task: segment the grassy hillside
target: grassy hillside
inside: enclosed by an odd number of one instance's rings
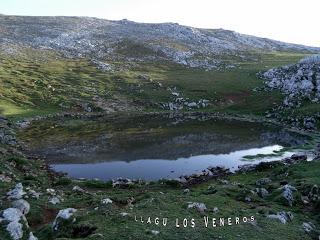
[[[0,55],[0,112],[12,118],[17,118],[63,111],[83,111],[82,105],[88,104],[95,111],[102,111],[106,109],[115,109],[114,105],[123,106],[120,110],[126,111],[135,110],[160,110],[157,104],[161,102],[169,102],[173,100],[166,87],[176,87],[183,97],[193,100],[209,99],[212,105],[204,111],[216,111],[237,112],[249,114],[260,114],[281,100],[282,96],[278,92],[268,93],[258,93],[251,90],[262,85],[262,81],[256,77],[256,73],[262,70],[298,61],[303,55],[299,54],[287,53],[272,54],[257,56],[255,61],[240,61],[229,59],[230,63],[240,66],[234,69],[205,71],[186,67],[166,62],[144,63],[139,64],[112,62],[107,62],[119,70],[112,72],[105,72],[98,70],[90,61],[83,59],[66,59],[49,52],[30,51],[27,55],[11,57],[4,55]],[[142,74],[150,76],[152,80],[140,78]]]

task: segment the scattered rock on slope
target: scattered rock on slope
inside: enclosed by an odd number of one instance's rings
[[[260,75],[265,81],[266,86],[272,89],[278,89],[285,93],[286,97],[283,103],[285,106],[290,107],[299,106],[302,100],[308,100],[314,102],[320,102],[320,55],[303,58],[299,63],[271,69],[265,72]]]

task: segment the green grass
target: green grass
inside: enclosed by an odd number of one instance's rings
[[[10,102],[6,101],[0,101],[0,115],[4,115],[13,120],[18,120],[29,117],[37,116],[46,115],[59,112],[62,110],[57,107],[58,106],[52,106],[48,105],[44,106],[34,106],[34,107],[22,104],[14,104]]]
[[[194,69],[166,62],[148,63],[142,63],[125,71],[111,72],[102,72],[98,70],[90,62],[85,60],[65,59],[50,53],[45,60],[39,57],[39,52],[29,50],[28,55],[31,59],[20,57],[11,58],[1,55],[2,64],[0,68],[0,110],[3,114],[13,118],[20,118],[62,111],[82,111],[81,104],[88,103],[96,111],[100,111],[101,107],[93,97],[98,97],[105,106],[111,103],[122,106],[139,106],[146,111],[160,110],[156,104],[160,102],[168,102],[173,100],[166,87],[177,87],[183,97],[192,100],[207,99],[211,101],[212,105],[203,111],[216,111],[260,115],[283,100],[283,96],[277,92],[267,93],[253,92],[252,89],[263,85],[262,81],[255,76],[257,72],[277,66],[296,62],[305,55],[291,53],[253,54],[255,61],[241,61],[235,58],[225,60],[233,64],[237,64],[240,68],[222,71]],[[153,82],[137,79],[139,74],[147,74],[152,77]],[[306,111],[315,111],[317,106],[305,105]],[[115,66],[123,67],[126,63],[114,62],[109,62]],[[164,87],[159,87],[157,82],[161,83]],[[59,104],[67,107],[62,109]]]
[[[191,193],[183,194],[184,187],[158,182],[148,185],[142,185],[127,189],[115,189],[97,182],[92,185],[92,181],[66,181],[64,176],[59,183],[53,186],[60,193],[64,192],[64,202],[57,205],[51,205],[46,202],[48,197],[44,188],[52,187],[47,181],[37,182],[24,179],[23,184],[35,188],[45,193],[37,200],[31,198],[27,199],[31,205],[31,211],[27,216],[31,229],[39,239],[53,239],[59,235],[51,230],[51,224],[58,210],[67,207],[73,207],[78,209],[76,222],[66,226],[69,230],[64,232],[66,239],[71,239],[68,231],[77,226],[92,226],[96,228],[95,234],[88,239],[99,239],[98,233],[109,239],[131,239],[214,239],[218,238],[227,239],[239,239],[239,237],[247,239],[277,239],[312,239],[312,237],[301,230],[302,222],[312,222],[319,226],[319,215],[315,208],[316,204],[304,208],[297,194],[293,207],[289,207],[281,198],[281,193],[278,189],[281,181],[285,180],[298,189],[299,194],[308,191],[313,184],[320,184],[319,174],[320,162],[307,162],[289,166],[279,165],[271,169],[266,168],[259,171],[243,174],[238,174],[225,178],[231,182],[226,185],[214,180],[190,187]],[[232,217],[237,216],[242,217],[252,215],[256,218],[256,226],[243,223],[226,227],[204,228],[203,216],[214,217]],[[265,186],[271,194],[265,200],[252,194],[252,202],[246,203],[243,198],[256,188],[255,181],[264,177],[268,177],[273,181]],[[279,211],[291,211],[295,219],[287,224],[280,224],[277,220],[267,219],[265,215]],[[154,224],[148,224],[135,221],[135,216],[146,218],[151,217],[168,218],[167,226],[158,226]],[[184,218],[195,219],[196,224],[195,228],[177,228],[174,223],[178,217],[180,224]],[[203,215],[194,209],[187,209],[188,202],[203,202],[209,210]],[[87,193],[79,193],[71,190],[76,184],[87,190]],[[113,199],[113,204],[107,205],[102,205],[100,200],[107,197]],[[10,188],[10,184],[1,185],[0,192],[2,195]],[[126,206],[127,199],[134,198],[133,206]],[[157,229],[161,233],[155,236],[149,232]],[[5,236],[5,229],[0,226],[0,236]],[[216,206],[220,210],[216,213],[211,212]],[[128,212],[128,216],[120,216],[121,212]],[[2,206],[9,205],[5,199]],[[34,165],[40,174],[39,165]],[[214,192],[207,192],[214,187]],[[289,175],[283,175],[286,171]],[[20,172],[15,172],[18,176]]]

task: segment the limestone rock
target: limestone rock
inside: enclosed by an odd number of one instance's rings
[[[77,210],[73,208],[65,208],[67,209],[60,210],[57,215],[53,223],[53,228],[56,232],[59,228],[60,223],[64,220],[70,220],[73,216],[74,214]],[[73,218],[72,221],[73,223],[75,220],[75,218]]]
[[[20,199],[27,193],[25,192],[24,192],[22,183],[17,183],[19,184],[16,184],[15,188],[10,191],[7,193],[8,199]]]
[[[23,226],[25,223],[26,227],[28,227],[27,222],[23,214],[19,209],[15,208],[9,208],[5,210],[4,210],[1,215],[0,222],[4,220],[9,222],[7,226],[6,225],[6,229],[10,235],[12,239],[17,240],[22,238],[23,236]]]
[[[110,204],[114,203],[113,202],[110,198],[104,198],[106,199],[102,199],[101,202],[101,203],[105,205]]]
[[[291,212],[286,212],[282,211],[275,214],[267,215],[267,218],[273,219],[277,219],[278,220],[283,224],[289,223],[288,222],[293,220],[293,216]]]
[[[16,221],[12,221],[14,222],[10,222],[7,226],[6,229],[9,233],[13,240],[17,240],[22,238],[23,236],[23,226],[20,222]]]
[[[11,203],[13,204],[11,204],[13,208],[15,208],[19,209],[22,213],[23,214],[25,215],[29,213],[30,209],[30,205],[27,201],[23,199],[18,199],[20,200],[17,200],[13,202]]]
[[[256,185],[261,186],[262,185],[266,185],[272,182],[273,181],[269,178],[260,178],[262,179],[258,179],[256,182]]]
[[[312,232],[315,228],[315,225],[313,223],[309,222],[303,222],[302,227],[305,232],[308,233]]]
[[[118,178],[117,180],[113,180],[112,186],[115,187],[126,187],[130,186],[134,184],[131,179],[125,178]]]
[[[282,190],[282,197],[287,200],[287,201],[290,207],[291,206],[292,206],[294,200],[293,191],[297,191],[298,190],[294,187],[288,184],[285,185],[279,189]]]
[[[207,210],[206,205],[204,203],[192,202],[194,203],[189,203],[187,208],[190,209],[196,209],[198,212],[203,213]]]
[[[259,197],[260,196],[262,198],[264,198],[268,196],[269,194],[269,192],[264,188],[256,188],[256,191]]]
[[[60,198],[56,196],[51,196],[53,197],[50,197],[48,201],[50,201],[48,202],[54,205],[62,203],[61,202]]]
[[[85,190],[78,186],[74,186],[72,190],[76,192],[83,193],[85,193]]]
[[[185,194],[186,194],[190,193],[190,189],[186,188],[188,189],[184,189],[183,192]]]
[[[30,231],[28,240],[38,240],[38,238],[34,236],[35,235],[31,232]]]

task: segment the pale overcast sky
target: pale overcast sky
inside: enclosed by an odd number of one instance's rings
[[[289,42],[315,46],[320,46],[320,0],[0,0],[0,13],[11,15],[31,15],[54,16],[58,15],[71,16],[89,16],[109,19],[114,20],[127,19],[139,22],[147,22],[151,23],[162,22],[175,22],[184,25],[203,28],[222,28],[232,30],[243,33]]]

